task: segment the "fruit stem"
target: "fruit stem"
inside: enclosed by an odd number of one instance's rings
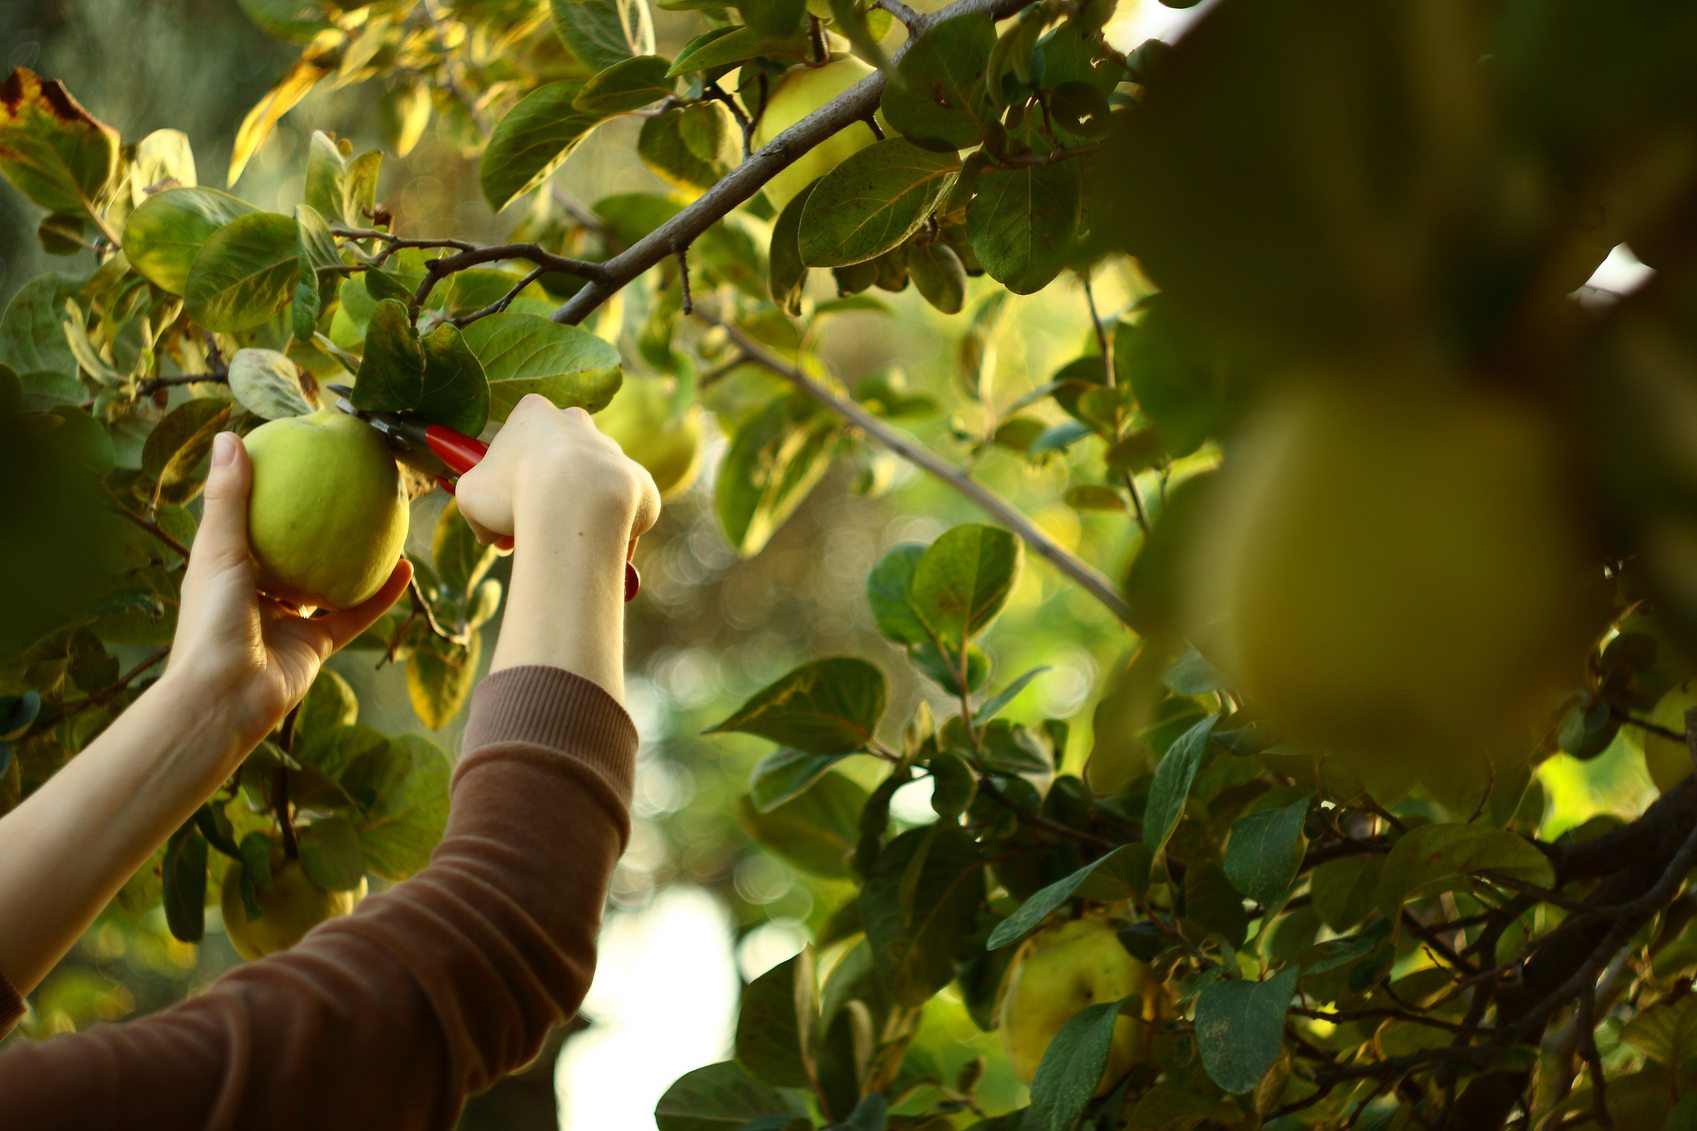
[[[279,765],[273,769],[271,784],[271,802],[280,826],[285,858],[291,860],[299,857],[299,846],[290,811],[288,772],[286,767]],[[285,717],[281,727],[280,744],[286,753],[292,755],[300,706],[298,703]]]

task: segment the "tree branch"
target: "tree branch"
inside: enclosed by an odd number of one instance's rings
[[[425,265],[426,274],[413,297],[414,305],[421,306],[437,283],[449,275],[481,264],[510,259],[524,259],[536,264],[540,271],[557,271],[593,281],[605,278],[605,272],[601,264],[555,254],[534,243],[510,243],[485,247],[472,247],[454,254],[427,261]]]
[[[698,312],[698,318],[723,327],[748,360],[782,376],[801,391],[866,432],[889,450],[946,482],[1016,534],[1036,553],[1098,600],[1128,627],[1133,623],[1130,608],[1105,576],[1055,543],[1020,510],[852,400],[840,397],[781,359],[736,326]]]
[[[622,287],[671,255],[676,247],[690,244],[709,227],[759,191],[772,178],[829,137],[874,113],[886,84],[885,74],[880,70],[781,133],[678,214],[602,265],[606,272],[565,301],[552,315],[554,322],[578,324]],[[995,19],[1004,18],[1028,6],[1032,0],[956,0],[940,10],[915,18],[908,41],[892,56],[895,61],[927,30],[946,20],[969,14],[983,14]]]

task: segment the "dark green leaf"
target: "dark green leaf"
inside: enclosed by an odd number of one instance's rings
[[[977,776],[971,765],[959,754],[951,750],[942,750],[932,756],[929,763],[933,784],[931,803],[933,810],[941,817],[952,822],[971,807],[977,792]]]
[[[142,455],[142,470],[157,483],[158,496],[168,502],[183,503],[197,496],[204,482],[203,466],[209,458],[214,436],[227,426],[234,405],[230,400],[208,397],[183,402],[157,424],[147,438]]]
[[[785,748],[763,759],[754,769],[749,786],[749,797],[758,812],[767,812],[792,799],[814,784],[839,761],[848,756],[844,753],[820,754]]]
[[[826,1131],[885,1131],[888,1124],[887,1101],[881,1093],[873,1092],[863,1097],[846,1119],[839,1123],[834,1124]]]
[[[868,796],[862,787],[840,774],[833,772],[825,774],[813,787],[767,812],[760,812],[746,796],[738,801],[738,816],[745,829],[759,843],[810,874],[838,880],[849,875],[848,859],[858,837],[860,815]]]
[[[657,55],[641,55],[614,63],[588,80],[574,98],[574,108],[584,113],[607,116],[633,111],[670,96],[675,85],[666,77],[671,60]]]
[[[959,649],[991,624],[1005,603],[1019,574],[1024,546],[1008,531],[979,524],[963,524],[946,531],[928,548],[914,570],[912,585],[912,608],[934,639],[952,648]]]
[[[1038,1131],[1073,1131],[1094,1094],[1106,1069],[1120,1012],[1125,1001],[1095,1003],[1076,1013],[1060,1029],[1044,1053],[1031,1086],[1031,1107],[1023,1126]]]
[[[908,263],[909,272],[919,293],[932,307],[945,314],[957,314],[963,308],[967,276],[959,257],[951,247],[941,241],[915,242],[909,246]]]
[[[676,187],[700,191],[711,187],[737,164],[740,154],[736,123],[724,105],[716,101],[668,109],[644,120],[638,138],[638,154],[652,171]]]
[[[1299,972],[1290,968],[1261,983],[1233,979],[1217,981],[1202,990],[1197,1002],[1195,1024],[1197,1046],[1203,1066],[1213,1080],[1227,1093],[1240,1094],[1253,1090],[1274,1064],[1282,1047],[1285,1020]]]
[[[789,200],[774,223],[769,247],[768,264],[768,289],[773,302],[791,316],[800,316],[808,269],[802,261],[798,242],[803,210],[812,189],[810,184]]]
[[[954,956],[970,933],[984,896],[984,878],[977,848],[970,834],[956,828],[936,825],[899,834],[877,857],[860,895],[862,918],[881,975],[900,1004],[921,1005],[954,977]]]
[[[1523,837],[1509,830],[1468,824],[1434,824],[1414,828],[1399,838],[1386,856],[1378,887],[1377,905],[1388,917],[1394,917],[1405,903],[1457,886],[1458,877],[1473,873],[1496,873],[1548,888],[1554,881],[1553,868],[1548,857]]]
[[[996,38],[994,21],[982,14],[973,13],[949,19],[926,30],[901,57],[884,91],[881,106],[889,125],[911,142],[923,148],[950,152],[982,142],[987,122],[994,120],[983,81]]]
[[[928,152],[901,138],[887,138],[848,157],[820,180],[805,205],[799,242],[803,262],[811,266],[842,266],[870,260],[901,244],[927,219],[956,178],[960,161],[951,153]]]
[[[561,39],[584,64],[599,71],[631,57],[647,55],[654,50],[654,31],[646,0],[549,0],[555,28]]]
[[[185,311],[193,320],[208,329],[231,332],[249,329],[269,320],[291,296],[297,278],[299,241],[297,223],[292,217],[263,212],[240,216],[209,236],[192,262],[184,289]]]
[[[738,432],[721,464],[715,486],[715,509],[728,541],[745,558],[758,553],[825,474],[842,435],[838,421],[801,394],[779,397]]]
[[[76,288],[69,278],[46,274],[27,281],[12,298],[0,323],[0,358],[17,374],[24,395],[39,401],[81,401],[88,395],[78,375],[78,362],[70,347],[63,326],[63,303]]]
[[[210,236],[236,219],[256,213],[256,208],[233,196],[211,188],[187,187],[164,190],[147,198],[129,217],[122,234],[123,251],[133,267],[145,278],[172,294],[184,294],[191,267]]]
[[[1014,913],[997,925],[986,942],[986,949],[997,949],[1019,941],[1038,928],[1044,920],[1064,903],[1099,869],[1118,887],[1124,887],[1124,894],[1114,898],[1123,898],[1141,891],[1146,884],[1150,858],[1149,850],[1140,844],[1128,844],[1119,847],[1033,894]],[[1107,895],[1099,886],[1097,895]]]
[[[1030,670],[1018,677],[1000,692],[993,696],[978,707],[974,714],[975,719],[981,724],[992,719],[1016,697],[1035,677],[1051,669],[1047,664]]]
[[[867,586],[869,602],[876,626],[888,638],[896,643],[917,644],[927,641],[929,632],[912,605],[913,577],[928,547],[918,543],[901,543],[887,551],[868,576]]]
[[[299,849],[302,868],[315,885],[326,891],[352,891],[358,887],[364,875],[364,859],[357,830],[353,822],[341,815],[319,819],[298,828]]]
[[[532,314],[505,312],[475,320],[462,331],[463,340],[482,364],[490,392],[489,416],[503,421],[525,394],[538,393],[560,408],[577,406],[594,413],[607,405],[619,387],[623,377],[617,348],[579,327],[562,325]]]
[[[1209,715],[1194,725],[1169,747],[1156,768],[1145,809],[1142,832],[1143,842],[1152,852],[1159,854],[1182,815],[1189,791],[1217,718]]]
[[[781,963],[754,980],[743,990],[736,1027],[735,1053],[738,1064],[769,1084],[806,1089],[810,1081],[810,1047],[818,1017],[812,952],[805,949],[794,957]]]
[[[475,437],[487,421],[491,393],[482,365],[456,328],[445,323],[420,340],[408,317],[406,307],[395,299],[385,299],[375,307],[367,329],[364,353],[351,402],[359,409],[415,413],[429,422],[442,424]]]
[[[732,731],[754,734],[816,754],[839,754],[860,749],[875,738],[877,725],[883,714],[887,693],[883,673],[869,662],[854,657],[836,657],[809,663],[791,671],[755,695],[726,719],[703,733]]]
[[[574,104],[583,84],[567,81],[548,83],[525,97],[497,124],[484,149],[479,168],[480,184],[486,201],[498,211],[545,180],[564,160],[576,144],[603,116],[576,109]],[[595,0],[571,7],[591,7]]]
[[[1237,890],[1269,909],[1284,903],[1299,868],[1305,847],[1303,827],[1312,796],[1305,795],[1289,805],[1250,813],[1233,824],[1223,863],[1225,874]]]
[[[1079,162],[1067,160],[1015,169],[986,169],[979,178],[978,190],[967,210],[967,227],[975,256],[988,274],[1016,294],[1031,294],[1048,284],[1072,258],[1081,215],[1082,191]]]
[[[356,822],[366,870],[393,883],[405,880],[429,863],[431,853],[442,838],[448,814],[448,789],[451,766],[445,753],[422,736],[403,734],[355,759],[341,774],[341,783],[362,807]]]
[[[805,1107],[794,1092],[777,1088],[753,1078],[734,1062],[726,1061],[695,1069],[674,1082],[659,1100],[654,1113],[657,1131],[725,1131],[744,1127],[752,1120],[777,1114],[788,1117],[804,1116]]]
[[[208,845],[201,833],[190,824],[172,836],[166,847],[163,877],[164,901],[167,923],[173,937],[185,942],[198,942],[204,934],[204,911],[207,881]]]

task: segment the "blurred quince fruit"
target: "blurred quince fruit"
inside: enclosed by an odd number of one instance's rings
[[[701,406],[692,402],[675,413],[672,406],[677,383],[673,378],[628,378],[609,404],[593,417],[598,429],[615,440],[627,455],[648,470],[663,498],[668,498],[688,488],[699,470],[702,433]]]

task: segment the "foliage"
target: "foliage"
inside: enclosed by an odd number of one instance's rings
[[[211,434],[313,409],[322,383],[352,381],[354,402],[481,431],[529,392],[599,411],[628,380],[665,372],[712,410],[728,441],[713,482],[713,514],[736,556],[757,556],[838,466],[874,470],[893,451],[989,515],[887,550],[866,578],[864,611],[892,647],[879,657],[944,705],[894,713],[891,668],[862,655],[817,656],[758,690],[710,729],[774,743],[734,810],[749,838],[834,893],[809,948],[748,985],[733,1059],[689,1072],[659,1103],[660,1127],[1004,1128],[1648,1125],[1695,1103],[1687,1052],[1697,784],[1670,781],[1659,801],[1549,835],[1546,767],[1685,736],[1657,702],[1697,673],[1689,430],[1697,273],[1697,12],[1673,0],[1215,4],[1177,44],[1112,45],[1110,1],[962,0],[923,15],[894,2],[753,0],[725,5],[637,0],[395,0],[366,4],[242,0],[255,24],[301,51],[236,135],[228,188],[312,89],[374,85],[402,153],[430,126],[477,156],[482,197],[511,221],[508,243],[414,234],[388,203],[381,156],[320,132],[297,162],[299,197],[277,212],[201,184],[185,137],[165,130],[128,143],[56,84],[20,67],[0,89],[0,173],[45,213],[39,238],[66,266],[25,282],[0,320],[0,461],[26,452],[6,542],[40,522],[71,568],[54,577],[5,548],[8,590],[36,595],[0,613],[0,805],[16,804],[128,703],[164,660]],[[202,935],[209,877],[281,838],[321,886],[406,877],[424,864],[445,820],[447,757],[429,742],[363,726],[347,683],[332,673],[133,886],[183,940]],[[1079,1013],[1050,1047],[1024,1108],[991,1102],[980,1066],[943,1072],[923,1025],[955,1002],[985,1031],[1021,942],[1047,923],[1105,912],[1161,985],[1135,1020],[1148,1055],[1101,1098],[1090,1098],[1120,1011],[1106,1002]],[[1375,409],[1339,414],[1353,453],[1374,452],[1386,407],[1413,402],[1447,422],[1487,396],[1552,445],[1521,459],[1520,431],[1465,433],[1488,467],[1537,479],[1529,497],[1443,465],[1416,508],[1374,492],[1411,476],[1359,455],[1313,481],[1233,474],[1268,458],[1263,422],[1292,396]],[[485,552],[449,506],[407,603],[359,643],[406,669],[418,718],[436,728],[462,710],[500,593]],[[1018,715],[1018,696],[1046,671],[999,672],[989,648],[1030,553],[1129,631],[1088,721]],[[956,330],[956,386],[909,390],[893,372],[848,381],[815,332],[849,313],[881,315],[907,284]],[[1470,609],[1468,585],[1512,541],[1523,528],[1477,505],[1537,497],[1594,584],[1506,583],[1561,632],[1524,647],[1495,600]],[[1116,584],[972,474],[991,453],[1066,472],[1065,506],[1122,523],[1139,548]],[[992,389],[986,360],[1010,297],[1082,283],[1071,358],[1012,403]],[[573,152],[635,117],[635,155],[680,194],[618,193],[579,206],[545,189]],[[851,51],[880,70],[759,146],[761,115],[779,78]],[[1271,560],[1302,583],[1302,619],[1248,668],[1231,634],[1287,592],[1254,572]],[[759,189],[826,139],[868,122],[877,134],[776,210]],[[948,400],[973,409],[952,425],[974,461],[959,468],[895,428]],[[1657,273],[1626,297],[1581,288],[1623,242]],[[1524,658],[1524,678],[1426,695],[1482,655]],[[1091,285],[1135,263],[1141,285],[1125,309],[1102,308]],[[1315,599],[1315,580],[1341,568],[1367,598]],[[1267,535],[1234,522],[1266,513],[1297,515]],[[1075,721],[1093,735],[1088,760],[1068,755]],[[1387,654],[1387,621],[1422,654]]]

